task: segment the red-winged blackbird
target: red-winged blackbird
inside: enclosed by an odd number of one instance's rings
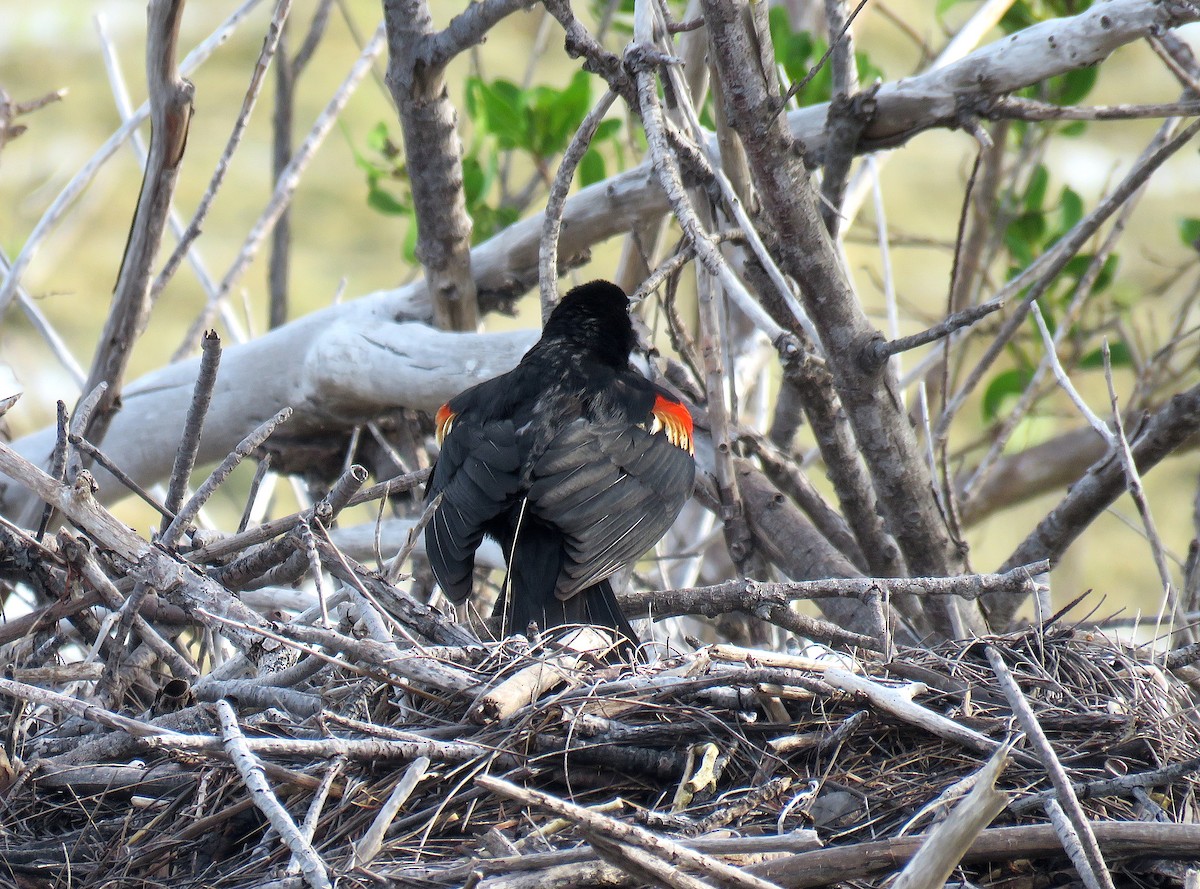
[[[593,624],[615,628],[636,644],[636,637],[618,606],[608,577],[648,550],[664,534],[690,496],[694,482],[693,421],[684,404],[629,366],[635,341],[625,292],[610,282],[596,281],[572,289],[552,312],[539,339],[514,370],[462,392],[440,408],[435,418],[441,450],[425,497],[444,496],[426,531],[426,551],[438,584],[455,604],[471,592],[475,552],[486,533],[501,545],[509,568],[505,592],[497,606],[508,630],[523,633],[532,621],[543,629],[567,623]]]

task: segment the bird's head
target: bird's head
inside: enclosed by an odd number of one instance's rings
[[[566,294],[552,312],[543,329],[541,342],[564,342],[608,365],[619,368],[627,365],[636,340],[629,314],[629,299],[621,288],[608,281],[596,280],[574,288]]]

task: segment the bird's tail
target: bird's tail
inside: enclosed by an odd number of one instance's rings
[[[615,630],[636,647],[639,643],[636,633],[621,611],[610,582],[606,579],[582,590],[565,600],[560,600],[554,591],[563,561],[563,546],[561,533],[527,520],[520,526],[515,547],[510,554],[506,593],[497,604],[497,615],[503,615],[505,632],[525,633],[530,623],[535,623],[543,630],[566,624],[590,624]]]

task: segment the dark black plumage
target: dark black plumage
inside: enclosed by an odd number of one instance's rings
[[[569,291],[550,316],[540,338],[512,371],[464,391],[438,410],[437,425],[442,448],[426,493],[427,501],[442,493],[443,500],[426,529],[426,550],[438,583],[453,602],[461,602],[471,593],[474,554],[485,534],[499,541],[509,565],[507,591],[497,608],[510,632],[524,632],[531,622],[543,628],[586,622],[615,629],[636,643],[636,636],[619,609],[608,577],[646,552],[665,533],[690,495],[694,479],[691,417],[679,400],[629,366],[635,341],[626,295],[614,284],[596,280]]]

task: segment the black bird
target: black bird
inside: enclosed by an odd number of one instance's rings
[[[539,339],[513,370],[462,392],[438,409],[435,426],[441,451],[426,492],[427,502],[439,494],[444,497],[426,529],[426,550],[435,576],[444,593],[457,605],[471,593],[475,551],[486,534],[501,544],[509,575],[497,611],[509,632],[525,632],[531,622],[544,629],[564,624],[593,624],[615,629],[636,645],[638,639],[617,604],[609,577],[653,546],[669,528],[692,492],[694,473],[692,416],[678,399],[630,366],[630,354],[636,343],[626,294],[612,282],[594,281],[572,289],[552,312]]]

